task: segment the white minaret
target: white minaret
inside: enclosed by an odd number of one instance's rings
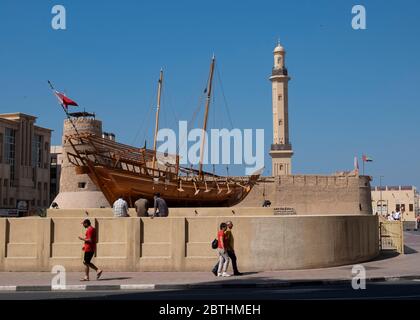
[[[293,154],[292,147],[290,143],[289,136],[288,107],[288,82],[290,79],[285,64],[285,56],[286,52],[279,41],[273,52],[274,56],[274,65],[271,77],[269,78],[272,83],[272,97],[273,119],[273,143],[271,146],[270,155],[272,158],[272,176],[291,175],[292,169],[291,158]]]

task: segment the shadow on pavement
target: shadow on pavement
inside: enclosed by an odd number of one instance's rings
[[[393,250],[382,250],[380,254],[375,258],[371,260],[367,261],[369,262],[380,261],[388,259],[394,258],[400,255],[397,251]]]
[[[223,301],[246,300],[254,301],[263,300],[312,299],[346,299],[350,298],[361,299],[371,298],[376,299],[386,298],[397,299],[401,299],[405,298],[416,299],[420,299],[420,284],[413,282],[376,282],[367,284],[367,290],[354,290],[350,284],[341,284],[319,285],[315,283],[309,285],[304,283],[300,286],[271,288],[246,287],[244,282],[244,286],[233,288],[210,288],[212,287],[202,288],[168,289],[147,291],[119,292],[99,292],[93,296],[84,296],[67,298],[61,297],[51,298],[54,300],[148,300],[192,301]],[[273,279],[262,277],[257,280],[262,284],[273,283]],[[224,281],[227,285],[231,280]]]
[[[418,251],[406,245],[404,245],[404,254],[411,254],[418,253]]]

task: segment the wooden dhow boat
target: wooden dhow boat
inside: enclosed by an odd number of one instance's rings
[[[145,198],[152,202],[155,193],[159,192],[169,206],[178,207],[201,207],[232,206],[239,203],[248,195],[260,176],[262,169],[247,177],[233,177],[221,176],[203,171],[203,153],[212,89],[212,85],[215,63],[214,56],[211,62],[209,78],[205,92],[206,98],[203,132],[201,143],[199,170],[180,166],[180,155],[170,155],[157,152],[157,136],[159,125],[159,118],[162,84],[163,86],[163,71],[161,70],[158,85],[157,106],[153,149],[139,148],[119,143],[93,134],[79,133],[74,126],[76,133],[65,137],[65,144],[70,145],[70,151],[66,151],[69,162],[75,166],[77,174],[87,174],[96,185],[103,193],[110,205],[121,195],[127,201],[131,207],[138,198]],[[67,112],[67,108],[63,108],[71,122],[71,117]]]

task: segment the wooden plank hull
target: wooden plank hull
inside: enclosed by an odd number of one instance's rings
[[[252,186],[248,185],[242,186],[236,183],[229,182],[229,187],[227,182],[207,181],[207,190],[204,181],[194,183],[191,181],[182,181],[180,185],[178,181],[165,180],[164,178],[157,178],[128,171],[100,166],[91,165],[88,174],[95,183],[103,192],[111,205],[119,196],[123,196],[132,206],[138,198],[145,198],[152,202],[154,193],[159,192],[166,201],[169,206],[178,207],[203,207],[232,206],[243,200],[248,194]]]

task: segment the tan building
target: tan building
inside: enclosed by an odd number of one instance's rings
[[[272,176],[290,175],[292,171],[292,167],[291,158],[293,154],[292,147],[289,138],[288,104],[288,83],[290,79],[285,63],[285,58],[286,52],[279,42],[273,51],[274,59],[274,65],[272,70],[272,74],[269,79],[272,83],[272,101],[273,123],[273,143],[271,146],[270,155],[272,158]]]
[[[11,114],[0,114],[0,208],[9,209],[20,207],[27,207],[27,209],[44,208],[49,206],[50,154],[50,150],[51,130],[44,128],[35,125],[36,117],[20,113],[15,113]]]
[[[392,214],[392,212],[401,211],[403,221],[415,221],[418,214],[420,214],[419,201],[419,195],[415,186],[383,186],[381,187],[377,186],[372,188],[372,206],[373,212],[386,216],[388,214]]]

